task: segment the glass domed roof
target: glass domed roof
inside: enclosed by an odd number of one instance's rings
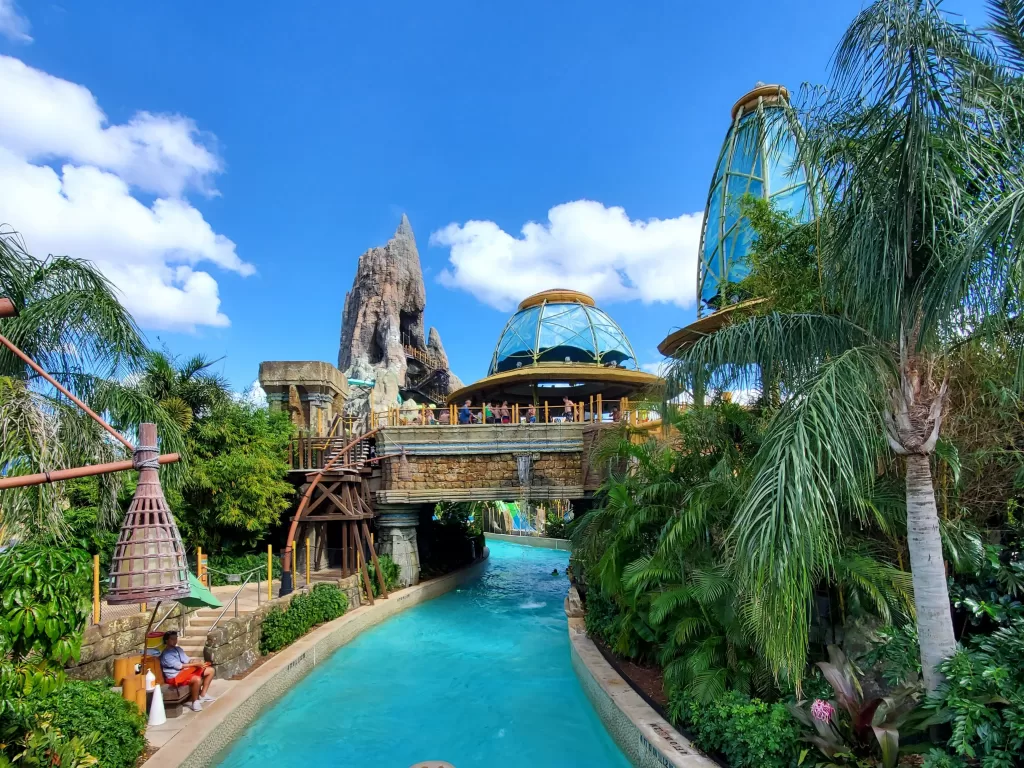
[[[510,318],[495,348],[488,375],[536,364],[566,362],[616,366],[637,369],[635,355],[627,338],[619,326],[586,295],[572,291],[552,290],[531,296],[520,304],[518,311]]]
[[[814,201],[808,181],[807,169],[798,160],[798,144],[801,138],[799,122],[790,104],[788,91],[782,85],[760,85],[742,97],[733,108],[733,121],[726,135],[710,189],[699,249],[700,261],[698,280],[698,312],[706,305],[716,310],[732,299],[722,295],[723,288],[739,282],[751,272],[748,251],[754,236],[750,221],[741,214],[741,200],[746,193],[770,201],[776,209],[787,214],[799,222],[807,222],[814,217]]]

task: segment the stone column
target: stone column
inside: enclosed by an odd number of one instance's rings
[[[419,549],[417,539],[417,527],[419,523],[419,504],[377,504],[376,510],[378,514],[376,521],[379,537],[379,555],[388,554],[399,567],[399,582],[403,587],[418,584],[420,573]]]

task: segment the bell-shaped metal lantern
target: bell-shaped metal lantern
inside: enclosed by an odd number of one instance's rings
[[[110,604],[125,604],[180,599],[190,594],[186,556],[179,532],[160,485],[156,424],[140,424],[140,443],[135,449],[134,464],[140,471],[137,489],[121,527],[110,569],[110,584],[106,600]]]

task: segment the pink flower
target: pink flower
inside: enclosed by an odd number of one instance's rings
[[[835,712],[834,708],[828,701],[817,699],[811,704],[811,713],[814,718],[823,722],[830,722]]]

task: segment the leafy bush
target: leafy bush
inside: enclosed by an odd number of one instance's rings
[[[387,589],[390,593],[398,586],[399,570],[397,565],[390,556],[385,554],[378,557],[378,559]],[[381,594],[378,580],[374,569],[371,562],[368,570],[373,596],[377,598]]]
[[[544,536],[551,538],[567,538],[567,523],[565,519],[564,513],[553,507],[548,508],[545,518]]]
[[[63,680],[63,667],[79,656],[83,628],[89,608],[90,569],[87,555],[82,550],[44,545],[18,545],[0,554],[0,715],[17,709],[24,697],[45,694],[57,688]]]
[[[957,755],[978,760],[983,768],[1008,768],[1019,764],[1017,760],[1024,751],[1024,670],[1021,665],[1024,654],[1024,617],[1015,616],[1008,624],[995,630],[992,634],[972,637],[968,647],[960,649],[939,667],[947,679],[939,694],[938,707],[948,713],[952,723],[953,733],[948,745]]]
[[[0,768],[10,768],[16,763],[21,766],[39,766],[67,768],[85,768],[89,766],[103,765],[93,753],[100,734],[93,733],[86,737],[73,736],[69,737],[53,726],[49,718],[43,717],[15,743],[6,745],[6,749],[13,757],[13,761],[0,752]]]
[[[226,555],[208,556],[207,565],[210,569],[210,586],[221,586],[233,583],[228,581],[223,574],[243,574],[256,568],[262,568],[261,572],[255,575],[265,580],[267,559],[266,552],[241,555]],[[281,561],[279,556],[272,559],[273,577],[279,579],[281,574]]]
[[[276,651],[290,644],[310,630],[314,626],[334,619],[344,614],[348,607],[348,597],[333,584],[318,584],[310,592],[297,595],[293,598],[286,610],[275,609],[266,615],[261,627],[260,651],[264,654]]]
[[[873,647],[860,660],[868,667],[880,666],[882,677],[889,686],[896,687],[909,682],[915,682],[920,679],[921,667],[916,626],[911,623],[901,627],[887,626],[878,631]]]
[[[597,588],[591,588],[586,591],[585,610],[585,623],[588,635],[593,638],[597,638],[610,647],[614,644],[617,632],[617,627],[620,617],[618,608],[613,601]]]
[[[931,749],[924,759],[923,768],[966,768],[966,764],[959,758],[951,755],[939,749]]]
[[[882,768],[895,768],[899,757],[900,728],[907,724],[908,717],[917,705],[916,690],[908,687],[893,692],[890,696],[865,699],[856,668],[836,645],[829,645],[829,661],[816,664],[833,690],[833,700],[818,699],[809,704],[805,702],[789,705],[789,711],[804,728],[804,739],[814,745],[828,761],[827,765],[876,765]]]
[[[55,691],[43,697],[29,699],[21,721],[22,729],[27,732],[37,731],[39,722],[49,724],[65,739],[80,739],[89,745],[88,752],[98,759],[98,764],[104,768],[131,768],[145,749],[145,735],[146,719],[135,706],[110,689],[113,683],[110,679],[95,681],[70,681]],[[95,742],[90,741],[93,735],[100,736]]]
[[[669,704],[669,717],[690,733],[696,746],[709,753],[722,755],[731,768],[790,768],[799,764],[802,749],[798,726],[783,704],[772,704],[732,691],[708,701],[679,692],[672,695]]]

